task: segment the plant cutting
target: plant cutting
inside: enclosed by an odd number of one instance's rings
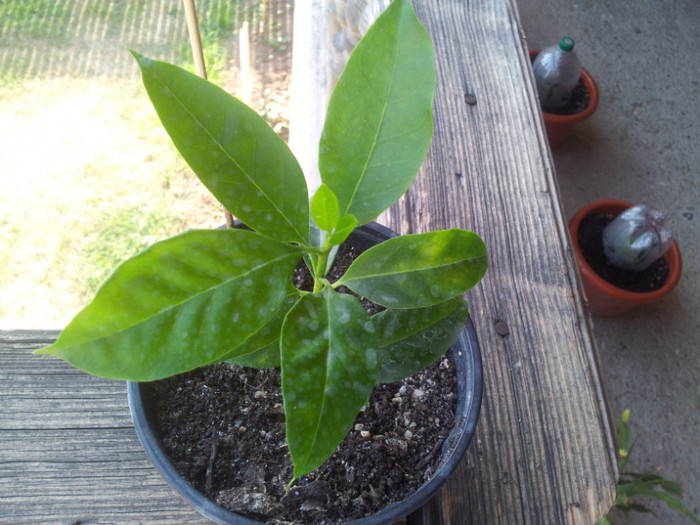
[[[295,471],[289,484],[320,466],[337,448],[378,382],[392,382],[414,374],[443,355],[460,334],[469,314],[462,294],[479,282],[487,269],[486,246],[475,232],[453,229],[390,238],[364,251],[335,282],[328,277],[338,249],[356,227],[367,224],[400,198],[412,182],[428,150],[433,130],[431,111],[436,82],[432,43],[408,0],[395,0],[356,47],[331,97],[319,149],[319,169],[323,183],[310,200],[302,169],[287,146],[253,110],[207,81],[177,67],[134,52],[148,95],[174,144],[200,180],[248,229],[193,230],[155,244],[117,267],[92,300],[68,325],[53,344],[36,352],[54,355],[89,373],[103,377],[142,382],[157,380],[223,361],[245,366],[280,368],[287,443]],[[301,260],[314,280],[310,290],[297,289],[291,278]],[[362,296],[385,310],[370,317],[356,296]]]
[[[663,226],[663,215],[640,205],[636,206],[624,201],[607,200],[590,203],[576,213],[570,223],[570,232],[590,309],[592,313],[599,315],[613,315],[625,312],[638,305],[655,302],[667,296],[677,284],[682,270],[680,251],[669,230]]]

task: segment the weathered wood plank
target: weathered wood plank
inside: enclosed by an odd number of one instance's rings
[[[199,515],[167,484],[148,459],[136,435],[129,413],[124,383],[96,378],[77,371],[63,361],[31,354],[32,350],[49,344],[56,338],[57,332],[0,331],[0,524],[14,525],[44,523],[119,524],[141,523],[156,524],[205,524],[210,522]]]
[[[442,518],[421,517],[423,523],[486,524],[593,523],[605,514],[614,500],[617,476],[616,449],[597,361],[597,351],[582,302],[582,294],[558,195],[557,186],[514,0],[414,0],[415,9],[434,40],[438,83],[434,110],[436,135],[420,175],[405,197],[379,220],[402,234],[458,226],[479,232],[489,247],[490,268],[483,282],[467,295],[483,352],[485,391],[480,423],[465,460],[442,492]],[[310,66],[323,63],[325,41],[322,34],[305,52],[317,53]],[[314,151],[315,144],[296,143],[294,147]],[[320,136],[320,130],[305,130],[305,137]],[[294,76],[307,74],[295,68],[303,62],[295,60]],[[315,154],[301,156],[315,162]],[[320,104],[316,98],[311,111]],[[292,135],[298,122],[292,122]]]

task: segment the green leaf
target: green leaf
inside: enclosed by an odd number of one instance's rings
[[[204,184],[229,211],[254,230],[278,240],[309,244],[309,210],[307,186],[299,164],[285,143],[256,112],[218,87],[199,77],[173,65],[151,59],[132,51],[140,66],[145,87],[162,123],[175,145],[192,169]]]
[[[643,489],[635,490],[635,496],[641,496],[660,500],[666,503],[668,507],[681,513],[687,516],[695,523],[700,525],[700,521],[691,510],[684,506],[680,499],[660,491],[657,491],[652,488],[645,488]]]
[[[299,298],[299,294],[293,294],[287,296],[271,320],[233,351],[222,358],[223,361],[242,366],[256,368],[275,368],[280,366],[280,340],[282,327],[285,316]]]
[[[82,310],[65,329],[54,344],[36,352],[55,355],[90,374],[117,379],[149,381],[180,373],[218,360],[255,333],[272,318],[289,291],[288,284],[301,252],[296,247],[278,242],[250,231],[236,230],[204,230],[187,232],[156,244],[122,264],[102,286],[91,303]]]
[[[433,47],[429,35],[415,15],[410,0],[397,0],[380,16],[354,50],[331,96],[319,149],[319,165],[322,181],[332,189],[339,201],[341,215],[349,213],[355,216],[359,224],[367,223],[400,198],[409,187],[426,155],[433,132],[432,105],[436,82]]]
[[[281,348],[282,362],[282,387],[287,425],[287,440],[294,467],[294,478],[307,473],[320,466],[342,441],[359,410],[366,404],[376,381],[379,362],[376,350],[372,347],[371,324],[367,314],[356,298],[347,294],[339,294],[327,288],[321,293],[304,295],[288,314],[283,327]]]
[[[311,215],[316,225],[322,230],[330,233],[336,226],[340,217],[337,196],[323,183],[315,193],[311,202]]]
[[[357,220],[352,214],[347,214],[340,218],[340,219],[329,239],[329,243],[336,246],[342,244],[357,226]]]
[[[391,308],[418,308],[441,303],[460,295],[473,286],[482,278],[487,268],[486,246],[476,233],[458,229],[452,229],[421,234],[406,235],[390,239],[365,251],[353,263],[336,285],[343,284],[355,292],[378,304]]]
[[[383,383],[394,382],[413,375],[435,361],[444,354],[457,339],[463,328],[468,316],[467,304],[460,296],[450,301],[426,308],[394,310],[388,309],[371,318],[379,343],[380,367],[378,382]]]

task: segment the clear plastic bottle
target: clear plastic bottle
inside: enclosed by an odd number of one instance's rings
[[[567,104],[570,100],[575,87],[579,81],[581,68],[579,60],[573,51],[574,45],[573,39],[566,37],[561,39],[558,45],[545,48],[536,58],[533,64],[533,69],[540,101],[543,110],[549,112],[556,112]]]

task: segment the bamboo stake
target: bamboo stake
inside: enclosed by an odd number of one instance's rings
[[[241,76],[241,99],[245,104],[250,105],[252,97],[252,88],[250,74],[250,56],[249,33],[248,21],[244,21],[239,33],[239,53]]]
[[[194,0],[183,0],[185,8],[187,24],[196,72],[199,76],[206,79],[207,77],[202,46]]]
[[[204,58],[195,5],[193,0],[183,0],[185,9],[188,29],[195,67],[196,73],[201,77],[205,79],[207,78],[206,68]],[[228,210],[224,209],[224,215],[227,227],[231,228],[234,224],[234,220],[232,215]]]

